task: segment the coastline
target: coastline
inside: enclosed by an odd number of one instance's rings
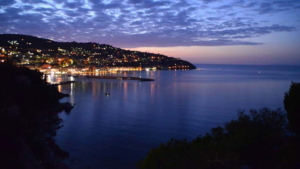
[[[5,79],[5,82],[0,83],[0,87],[3,89],[0,94],[0,132],[2,133],[0,136],[0,151],[1,167],[14,168],[51,168],[68,169],[69,167],[60,160],[68,157],[69,153],[61,149],[55,142],[54,137],[56,134],[56,130],[62,127],[61,125],[62,119],[58,118],[58,113],[62,112],[62,110],[69,111],[73,108],[67,103],[60,103],[59,100],[64,97],[68,97],[70,95],[58,92],[57,86],[49,85],[42,77],[42,73],[22,67],[16,67],[9,63],[0,64],[0,70],[7,73],[0,74],[0,78]]]

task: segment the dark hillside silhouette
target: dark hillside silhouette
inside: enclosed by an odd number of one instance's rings
[[[37,168],[40,166],[47,168],[55,168],[55,166],[62,166],[59,160],[68,156],[68,153],[60,149],[55,143],[53,137],[60,126],[61,119],[58,118],[57,113],[61,110],[60,103],[57,101],[65,95],[59,93],[56,87],[48,84],[43,80],[43,74],[37,71],[29,70],[28,68],[16,67],[9,63],[1,63],[0,68],[1,73],[0,78],[2,80],[0,84],[0,142],[0,168]]]
[[[100,44],[93,42],[80,43],[76,42],[57,42],[52,40],[35,37],[34,36],[14,34],[0,34],[0,47],[4,47],[10,50],[14,49],[14,53],[22,53],[22,55],[27,55],[29,50],[35,54],[33,55],[42,55],[46,57],[66,57],[66,56],[78,61],[81,59],[87,59],[89,56],[91,60],[101,61],[102,65],[109,66],[123,66],[132,67],[130,66],[139,67],[137,66],[146,67],[156,67],[159,69],[197,69],[194,65],[187,61],[177,58],[169,57],[164,55],[145,52],[134,51],[126,50],[119,48],[114,47],[110,45],[104,44]],[[116,62],[116,60],[124,60],[121,62]],[[37,52],[37,50],[41,50],[41,52]],[[19,58],[13,58],[18,60]],[[95,64],[94,62],[89,64]],[[64,51],[63,53],[61,49]]]

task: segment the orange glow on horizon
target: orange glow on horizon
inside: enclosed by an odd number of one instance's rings
[[[165,55],[170,57],[179,58],[190,62],[194,64],[200,63],[207,64],[248,64],[257,65],[280,64],[300,64],[299,54],[295,53],[292,46],[282,46],[279,48],[274,45],[270,44],[265,44],[261,45],[254,45],[220,46],[194,46],[186,47],[182,46],[176,47],[149,47],[129,48],[125,48],[128,50],[132,50],[144,52],[148,52]]]

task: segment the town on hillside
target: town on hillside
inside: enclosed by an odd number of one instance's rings
[[[34,36],[14,34],[0,34],[0,62],[10,61],[17,66],[24,66],[32,69],[36,69],[42,72],[47,73],[53,72],[58,74],[69,73],[73,74],[102,72],[113,71],[128,71],[151,70],[180,70],[195,69],[196,67],[189,62],[178,58],[169,57],[164,55],[145,52],[134,51],[126,50],[109,45],[90,42],[86,43],[70,42],[57,42],[52,40],[35,37]]]

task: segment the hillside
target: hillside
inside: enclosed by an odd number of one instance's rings
[[[40,63],[37,60],[41,59],[45,60],[46,59],[52,58],[52,61],[54,58],[67,57],[73,59],[77,65],[107,66],[128,66],[151,67],[156,67],[159,69],[195,69],[196,67],[188,61],[182,60],[178,58],[169,57],[164,55],[145,52],[134,51],[126,50],[119,48],[114,47],[110,45],[104,44],[100,44],[92,42],[83,43],[73,42],[58,42],[50,40],[27,35],[11,34],[0,34],[0,48],[4,48],[5,52],[4,54],[8,55],[15,60],[19,60],[20,62],[20,57],[31,59],[36,61],[31,63]]]

